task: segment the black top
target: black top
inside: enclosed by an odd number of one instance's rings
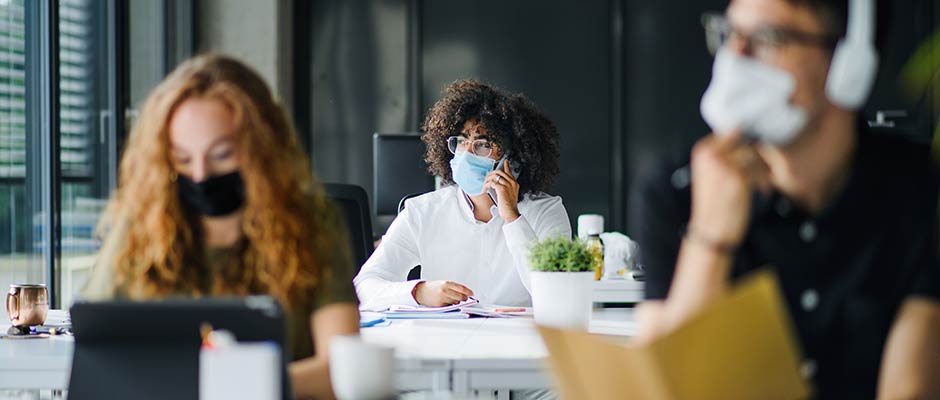
[[[926,146],[915,145],[898,138],[878,137],[861,134],[847,186],[820,215],[814,217],[799,209],[780,194],[767,196],[756,195],[749,229],[742,245],[734,256],[732,270],[733,281],[762,266],[770,266],[778,275],[789,312],[798,334],[804,358],[803,371],[812,378],[818,398],[874,398],[882,353],[888,333],[901,303],[912,295],[940,299],[940,281],[937,239],[938,190],[940,178]],[[641,262],[647,270],[646,298],[665,299],[671,283],[680,245],[690,214],[688,159],[683,163],[659,169],[641,179],[632,201],[631,230],[640,244]]]

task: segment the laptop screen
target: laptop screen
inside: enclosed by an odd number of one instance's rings
[[[75,345],[69,388],[69,399],[129,398],[144,399],[197,399],[199,392],[199,354],[201,346],[200,326],[207,322],[215,329],[231,331],[239,342],[275,342],[282,351],[282,394],[286,398],[290,392],[285,369],[290,352],[285,348],[286,330],[285,319],[277,302],[270,297],[252,296],[243,298],[186,300],[179,299],[151,302],[133,302],[125,301],[77,303],[70,309]]]

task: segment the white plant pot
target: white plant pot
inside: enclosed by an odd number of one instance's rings
[[[592,282],[594,278],[594,272],[552,272],[530,271],[530,279],[535,322],[540,325],[566,329],[587,330],[592,309]]]

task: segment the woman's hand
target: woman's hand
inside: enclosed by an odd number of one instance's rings
[[[484,180],[484,190],[491,188],[495,190],[497,195],[497,208],[502,219],[507,223],[515,221],[520,215],[518,208],[519,184],[513,176],[511,172],[508,159],[503,163],[504,167],[502,170],[495,170],[487,174]]]
[[[440,307],[458,303],[466,300],[473,295],[473,291],[464,285],[454,282],[441,280],[439,281],[423,281],[418,283],[413,290],[413,296],[417,302],[421,305],[432,307]]]

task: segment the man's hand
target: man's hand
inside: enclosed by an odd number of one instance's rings
[[[692,189],[692,210],[687,235],[694,241],[719,250],[733,249],[740,245],[748,227],[752,204],[752,194],[755,188],[766,192],[771,189],[770,177],[768,168],[753,146],[742,141],[742,136],[740,131],[726,136],[710,135],[700,140],[693,149],[691,163]]]

